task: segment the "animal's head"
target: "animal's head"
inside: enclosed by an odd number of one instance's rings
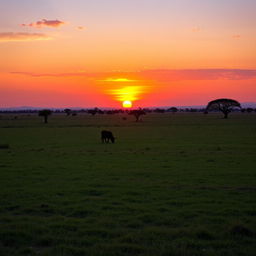
[[[115,137],[113,135],[110,139],[112,143],[115,143]]]

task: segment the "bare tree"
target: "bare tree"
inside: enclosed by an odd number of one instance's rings
[[[217,99],[209,102],[206,108],[206,110],[207,112],[211,110],[214,110],[221,111],[224,115],[225,120],[227,117],[228,119],[228,114],[236,107],[241,108],[241,106],[239,102],[235,100],[231,99],[227,99],[223,98],[224,99]]]

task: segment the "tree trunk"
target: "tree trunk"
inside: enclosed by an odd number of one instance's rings
[[[227,119],[228,117],[228,113],[230,113],[226,111],[222,113],[224,113],[224,119]]]
[[[44,123],[48,123],[48,116],[46,114],[44,117]]]

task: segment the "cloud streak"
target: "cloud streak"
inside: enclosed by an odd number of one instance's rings
[[[148,70],[142,71],[145,77],[152,79],[161,80],[171,81],[194,80],[246,80],[254,78],[256,78],[256,70],[238,69],[186,69],[176,70],[164,69],[162,70]]]
[[[17,32],[19,33],[11,32],[4,32],[0,33],[0,42],[20,42],[31,41],[48,40],[52,39],[51,37],[45,34],[39,33],[27,33]]]
[[[139,80],[135,80],[127,78],[105,78],[107,79],[100,80],[98,81],[107,82],[135,82]]]
[[[66,24],[66,22],[62,21],[55,19],[57,20],[51,20],[43,19],[39,21],[38,21],[28,24],[21,24],[21,26],[26,27],[42,28],[43,27],[50,27],[54,28],[59,27]]]
[[[85,27],[83,26],[77,26],[76,29],[79,30],[85,30]]]
[[[141,95],[146,93],[149,89],[148,87],[144,86],[129,86],[125,87],[116,89],[108,90],[107,93],[114,96],[115,99],[119,101],[125,101],[127,100],[132,101],[139,100]]]
[[[86,76],[90,77],[92,76],[88,73],[80,72],[61,73],[41,73],[25,72],[9,72],[12,74],[18,75],[22,75],[34,77],[63,77],[80,76]]]
[[[42,73],[20,72],[11,72],[12,74],[21,75],[25,75],[35,77],[61,77],[82,76],[95,79],[96,81],[107,82],[134,82],[143,80],[168,81],[174,81],[197,80],[247,80],[256,78],[256,70],[240,69],[182,69],[178,70],[166,69],[156,69],[154,70],[143,70],[135,72],[102,72],[88,73],[84,72],[56,73]]]
[[[239,34],[235,34],[231,37],[234,39],[240,39],[241,37],[241,35]]]

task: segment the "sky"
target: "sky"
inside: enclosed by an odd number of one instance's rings
[[[0,20],[0,107],[32,106],[37,107],[121,107],[123,101],[131,101],[134,107],[169,106],[206,105],[209,101],[219,98],[231,98],[243,102],[256,102],[256,21],[255,16],[256,0],[89,0],[0,0],[1,15]]]

